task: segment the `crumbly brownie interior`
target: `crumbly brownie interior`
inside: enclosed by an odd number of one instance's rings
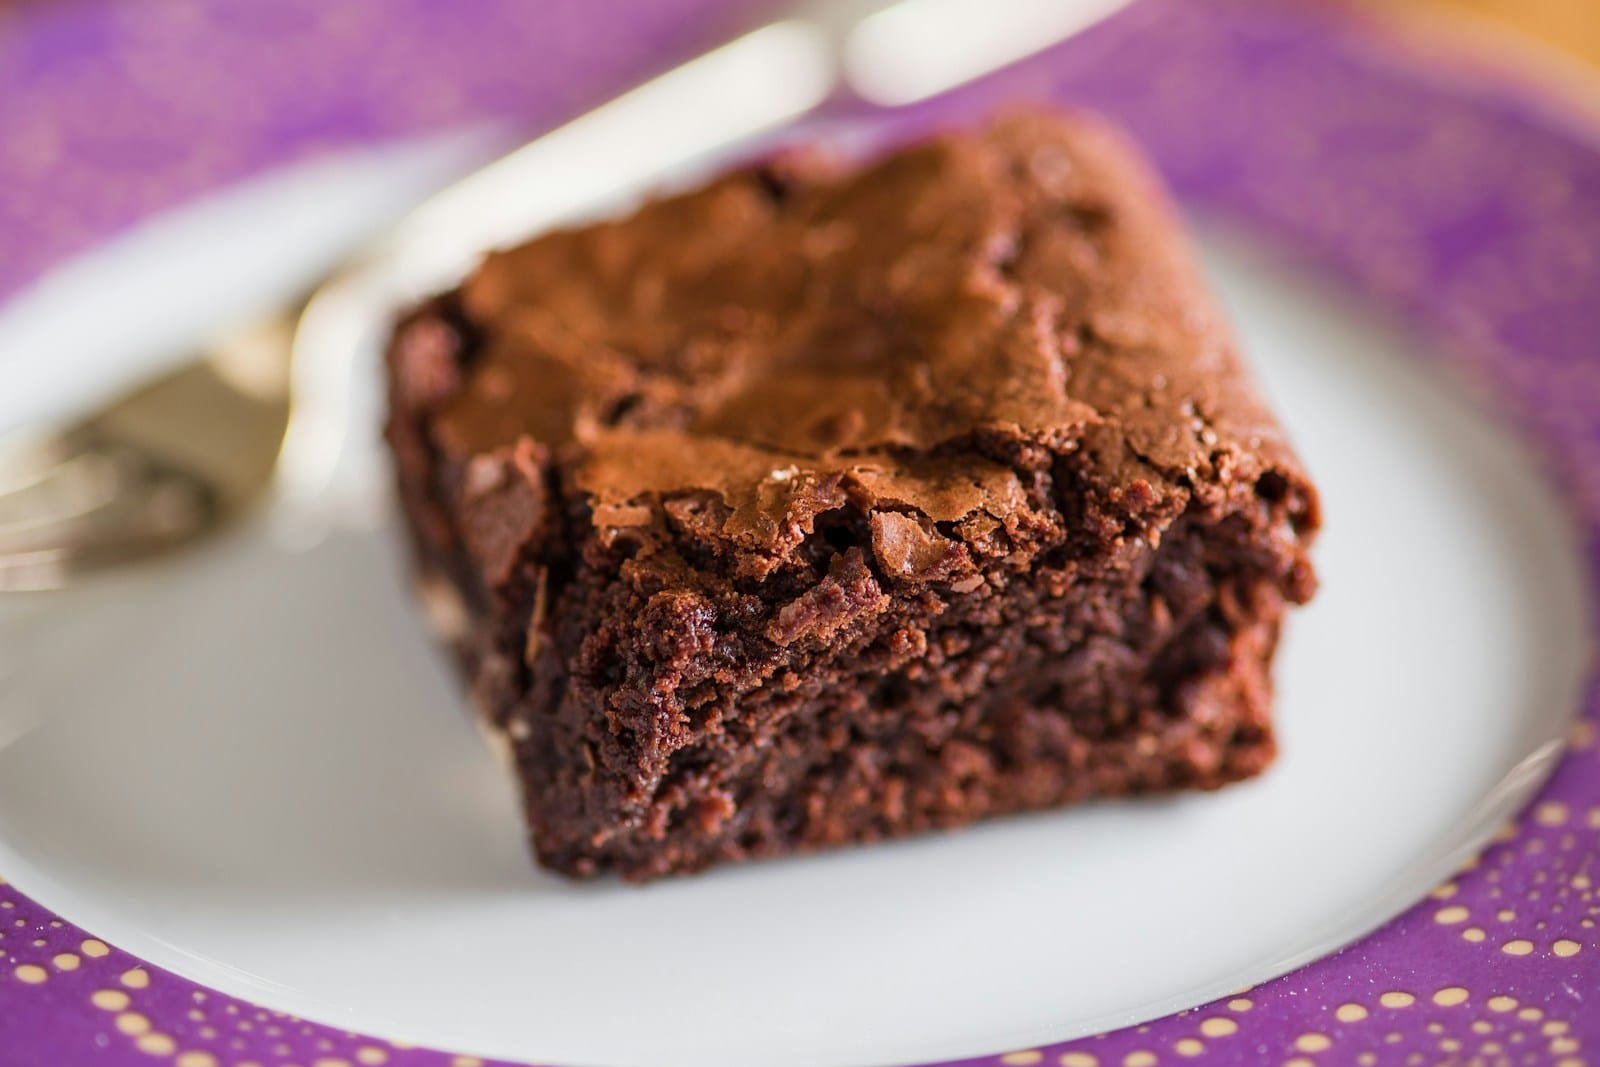
[[[790,156],[726,176],[701,191],[650,203],[629,219],[554,234],[491,258],[458,290],[431,301],[403,322],[391,347],[391,441],[421,568],[456,591],[469,622],[456,641],[480,707],[512,741],[536,851],[545,865],[576,876],[613,868],[630,880],[929,829],[1097,796],[1222,785],[1259,772],[1272,758],[1270,663],[1284,609],[1315,588],[1305,549],[1318,523],[1315,492],[1254,389],[1188,260],[1161,191],[1115,135],[1084,119],[1031,113],[912,147],[856,171],[814,155]]]

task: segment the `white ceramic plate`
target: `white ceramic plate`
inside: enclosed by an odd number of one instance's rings
[[[376,353],[323,352],[322,376],[352,386],[337,393],[337,463],[297,482],[297,494],[217,544],[65,594],[0,603],[0,869],[36,901],[157,965],[257,1003],[357,1031],[483,1054],[574,1064],[735,1066],[756,1046],[773,1065],[861,1064],[993,1052],[1148,1019],[1285,971],[1373,927],[1449,873],[1535,785],[1574,708],[1585,648],[1581,566],[1562,510],[1521,448],[1414,366],[1413,342],[1241,240],[1205,232],[1206,261],[1267,389],[1325,495],[1328,528],[1316,551],[1324,591],[1291,621],[1278,669],[1283,757],[1265,778],[1212,795],[1092,807],[995,823],[958,834],[724,871],[640,888],[570,884],[530,866],[510,786],[474,729],[452,672],[419,625],[376,443]],[[460,158],[438,144],[307,172],[214,200],[54,281],[56,305],[23,304],[0,316],[0,344],[86,335],[71,310],[122,280],[161,271],[164,294],[215,275],[196,225],[252,248],[278,217],[307,218],[387,183],[396,204]],[[102,374],[126,373],[115,350],[175,321],[143,305],[110,309],[87,333]],[[355,302],[327,335],[374,334],[388,309]],[[239,281],[283,276],[288,248],[236,264]]]

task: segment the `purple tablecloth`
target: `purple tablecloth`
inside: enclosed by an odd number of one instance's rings
[[[68,0],[10,5],[0,4],[0,297],[65,257],[156,211],[268,167],[342,146],[428,132],[486,116],[509,117],[534,129],[549,126],[759,21],[773,0],[222,0]]]

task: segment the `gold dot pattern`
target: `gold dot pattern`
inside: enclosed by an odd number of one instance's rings
[[[151,1032],[138,1037],[135,1042],[135,1046],[141,1051],[157,1056],[168,1056],[173,1054],[177,1047],[176,1042],[170,1035],[158,1032]]]
[[[1533,816],[1538,824],[1549,827],[1558,826],[1566,822],[1570,814],[1566,806],[1558,802],[1549,802],[1538,805]]]
[[[13,972],[17,980],[26,984],[41,984],[47,980],[49,974],[41,967],[34,964],[22,964],[15,967]]]
[[[123,1011],[130,1005],[130,996],[122,990],[97,990],[91,996],[91,1002],[95,1007],[108,1011]]]

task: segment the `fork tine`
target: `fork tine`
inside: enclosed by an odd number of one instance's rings
[[[205,484],[179,471],[150,471],[136,487],[120,489],[101,506],[67,515],[59,519],[0,528],[0,591],[39,590],[59,587],[78,573],[110,564],[144,557],[189,540],[215,524],[219,509],[216,499]]]
[[[245,331],[209,354],[116,400],[76,426],[46,435],[0,439],[0,591],[54,589],[101,567],[148,556],[195,539],[256,499],[270,482],[290,411],[286,383],[290,319]]]
[[[45,467],[29,480],[16,482],[9,488],[0,490],[0,535],[16,530],[53,524],[105,506],[116,493],[118,484],[126,478],[125,463],[99,449],[85,449],[80,452],[65,455],[51,466]]]

